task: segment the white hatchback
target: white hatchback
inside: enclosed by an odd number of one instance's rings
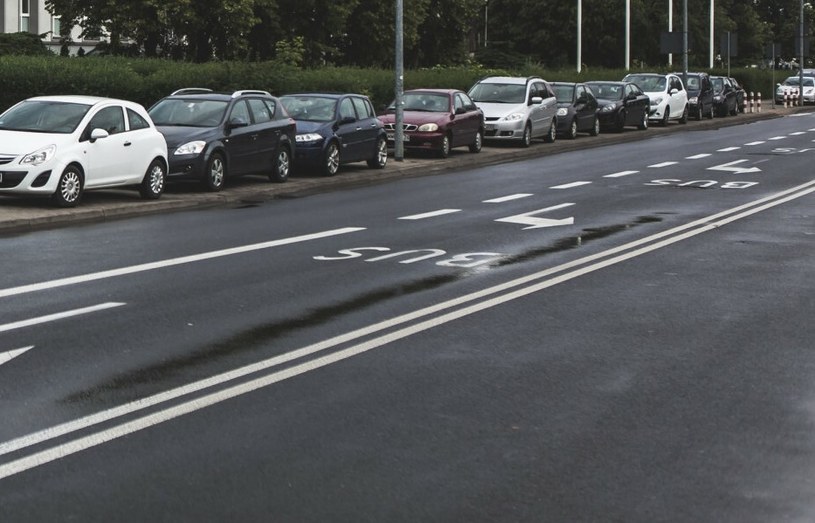
[[[658,123],[663,126],[667,125],[670,120],[677,120],[681,123],[687,123],[689,110],[687,92],[679,76],[672,74],[638,73],[633,73],[625,76],[622,80],[635,83],[650,99],[649,119]]]
[[[165,186],[167,167],[167,147],[163,135],[157,131],[145,109],[139,104],[122,100],[84,96],[47,96],[27,99],[16,104],[0,115],[0,194],[50,195],[54,203],[61,207],[77,206],[85,189],[136,186],[144,199],[160,198]]]

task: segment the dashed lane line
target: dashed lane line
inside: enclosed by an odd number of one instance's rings
[[[517,194],[509,195],[482,201],[482,203],[503,203],[509,201],[517,200],[533,196],[533,194],[529,193],[519,193]]]
[[[461,212],[461,209],[439,209],[441,210],[432,211],[424,213],[414,215],[399,217],[398,220],[419,220],[431,218],[451,214]]]
[[[550,187],[550,189],[567,189],[581,186],[586,185],[594,183],[590,181],[578,181],[574,182]]]

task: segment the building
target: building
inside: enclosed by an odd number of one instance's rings
[[[4,0],[0,12],[0,32],[6,33],[27,32],[43,36],[43,41],[49,49],[56,53],[60,52],[63,44],[60,34],[60,17],[51,15],[46,8],[46,0]],[[81,27],[72,27],[71,36],[71,41],[67,42],[70,54],[75,55],[82,49],[87,52],[93,49],[100,42],[96,40],[80,40]]]

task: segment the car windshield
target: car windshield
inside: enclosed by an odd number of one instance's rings
[[[690,90],[698,90],[700,87],[700,82],[698,77],[692,76],[688,76],[687,79],[687,88]]]
[[[221,123],[228,105],[227,101],[196,99],[167,98],[150,108],[149,113],[156,126],[214,127]]]
[[[407,111],[447,112],[450,112],[450,102],[447,94],[439,93],[424,93],[415,92],[411,93],[405,93],[403,97],[404,104],[403,109]],[[393,103],[388,109],[393,110]]]
[[[337,99],[330,97],[306,96],[284,96],[280,98],[281,102],[291,117],[296,120],[318,122],[329,122],[335,120]]]
[[[596,98],[608,100],[621,100],[623,97],[623,86],[619,84],[605,83],[592,83],[590,86]]]
[[[86,104],[33,100],[23,102],[13,107],[0,116],[0,130],[5,130],[65,134],[70,134],[76,129],[91,106]]]
[[[518,104],[526,102],[526,85],[522,84],[513,84],[491,83],[482,82],[475,85],[469,93],[470,97],[476,102],[489,103],[506,103]]]
[[[797,77],[790,77],[785,80],[783,85],[788,86],[799,86],[800,79]],[[803,84],[805,87],[810,86],[815,86],[815,79],[806,76],[803,80]]]
[[[723,91],[724,86],[724,82],[722,78],[712,78],[711,81],[714,93],[719,93]]]
[[[665,90],[666,86],[666,78],[661,76],[634,75],[626,78],[626,80],[635,83],[642,90],[646,92],[660,92]]]
[[[556,97],[557,102],[562,103],[571,103],[574,98],[574,94],[575,86],[569,85],[553,85]]]

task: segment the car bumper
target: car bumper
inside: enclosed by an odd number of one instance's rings
[[[618,123],[619,119],[619,112],[615,110],[616,111],[610,112],[598,112],[597,114],[601,127],[616,127]]]
[[[168,179],[200,179],[204,176],[206,160],[202,153],[197,155],[171,155],[169,160],[168,175]]]
[[[47,162],[47,163],[29,168],[6,168],[0,167],[0,193],[7,194],[36,194],[49,195],[54,193],[58,187],[59,176],[64,170],[66,166],[63,162],[55,163]]]
[[[445,135],[443,132],[408,132],[404,132],[403,146],[407,149],[425,149],[427,150],[440,149]],[[395,135],[393,131],[387,131],[388,145],[392,149],[395,145]]]
[[[516,121],[508,122],[486,122],[485,126],[485,130],[483,138],[486,140],[519,140],[523,139],[525,122],[521,119]]]

